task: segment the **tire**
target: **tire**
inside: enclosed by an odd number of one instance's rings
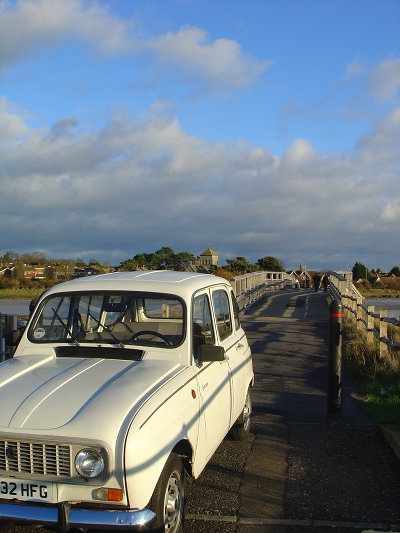
[[[241,414],[238,418],[231,430],[231,435],[232,439],[238,441],[245,441],[250,433],[251,425],[252,399],[251,398],[251,389],[249,388],[247,392],[244,405],[243,410]]]
[[[150,527],[150,531],[154,533],[182,533],[183,531],[186,478],[185,473],[181,459],[175,453],[171,453],[166,463],[153,493],[149,506],[152,511],[156,513],[156,518]]]

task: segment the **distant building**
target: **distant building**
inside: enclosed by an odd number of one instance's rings
[[[46,278],[45,271],[45,267],[25,267],[24,272],[24,278],[29,279],[44,279]]]
[[[217,253],[210,248],[208,248],[203,252],[195,259],[194,263],[187,267],[186,271],[207,273],[218,267],[219,263],[219,257]]]

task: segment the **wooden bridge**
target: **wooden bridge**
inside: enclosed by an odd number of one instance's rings
[[[363,297],[352,282],[352,272],[338,274],[329,270],[326,274],[329,280],[329,293],[331,297],[340,301],[343,305],[346,318],[355,319],[361,334],[370,345],[378,345],[380,357],[385,358],[391,364],[389,350],[400,350],[400,321],[393,318],[388,318],[386,311],[375,312],[374,306],[366,306]],[[243,312],[248,309],[267,292],[293,287],[294,281],[294,276],[283,272],[257,272],[236,277],[232,283],[240,308]],[[388,337],[388,327],[393,329],[392,339]]]

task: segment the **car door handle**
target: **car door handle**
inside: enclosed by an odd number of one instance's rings
[[[239,343],[238,343],[236,347],[236,350],[242,349],[244,346],[243,344]]]

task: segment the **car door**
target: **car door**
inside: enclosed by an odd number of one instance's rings
[[[248,345],[246,336],[240,325],[238,310],[235,298],[233,292],[225,288],[217,288],[212,291],[212,299],[217,325],[217,331],[219,339],[219,344],[224,347],[231,374],[231,399],[232,405],[231,424],[234,423],[242,411],[248,386],[252,378],[252,369],[250,349]]]
[[[198,389],[201,395],[200,408],[200,415],[199,438],[197,450],[197,460],[201,463],[205,464],[228,432],[231,420],[231,401],[230,368],[227,360],[204,363],[200,365],[196,363],[196,355],[199,344],[216,344],[217,338],[215,334],[214,321],[212,317],[212,308],[210,304],[209,292],[207,290],[196,294],[193,300],[192,309],[192,340],[194,363],[197,367]]]

